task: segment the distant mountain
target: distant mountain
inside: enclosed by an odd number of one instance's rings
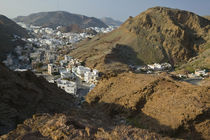
[[[27,37],[28,35],[27,31],[18,25],[13,21],[6,17],[7,16],[0,15],[0,60],[1,60],[5,59],[6,55],[14,49],[14,47],[18,45],[24,43],[19,39],[15,39],[15,36],[23,37]]]
[[[17,22],[23,22],[27,24],[31,24],[36,26],[40,26],[47,27],[55,28],[59,26],[68,26],[74,24],[80,25],[79,26],[80,28],[95,27],[106,27],[108,26],[98,19],[93,17],[88,17],[83,15],[73,14],[68,12],[62,11],[55,11],[51,12],[45,12],[35,13],[28,16],[20,16],[14,19]]]
[[[113,19],[109,17],[102,17],[104,18],[99,19],[107,25],[112,26],[120,26],[123,22],[116,20]]]
[[[97,36],[89,41],[87,40],[78,44],[78,47],[69,55],[79,58],[85,62],[89,66],[97,69],[106,73],[115,71],[116,72],[121,72],[125,70],[129,70],[128,65],[142,65],[146,64],[168,62],[175,66],[179,65],[181,63],[185,63],[191,58],[198,55],[202,46],[207,42],[209,34],[210,28],[210,21],[191,12],[163,7],[155,7],[147,10],[139,15],[135,17],[131,17],[117,29],[112,32],[108,34]]]

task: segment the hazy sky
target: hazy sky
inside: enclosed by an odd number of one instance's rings
[[[6,15],[10,18],[13,18],[17,16],[23,15],[27,15],[35,12],[48,11],[53,11],[57,10],[68,11],[72,13],[82,14],[84,15],[98,17],[103,17],[108,16],[122,21],[126,20],[130,16],[135,16],[139,14],[148,8],[156,6],[163,6],[191,11],[200,15],[210,15],[210,0],[0,0],[0,14]]]

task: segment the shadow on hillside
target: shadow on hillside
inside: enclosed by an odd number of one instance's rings
[[[109,54],[105,56],[105,61],[104,59],[105,64],[109,64],[114,62],[118,62],[129,65],[136,65],[140,64],[143,65],[144,63],[144,62],[140,60],[137,56],[137,54],[131,47],[124,45],[120,44],[116,44],[114,48],[112,48],[112,52]]]
[[[126,118],[124,125],[131,125],[137,128],[144,129],[148,130],[148,131],[157,133],[163,135],[161,136],[166,136],[175,138],[194,139],[203,139],[201,133],[197,132],[194,127],[190,127],[190,130],[186,130],[183,126],[181,126],[177,129],[176,130],[171,128],[172,127],[168,126],[162,124],[157,120],[145,114],[140,110],[142,109],[137,110],[133,110],[129,108],[126,108],[118,104],[111,103],[107,103],[101,102],[103,103],[95,103],[90,106],[95,107],[100,110],[104,112],[110,116],[116,125],[121,125],[121,123],[119,117],[122,116],[120,117],[125,116],[122,118]],[[140,106],[141,109],[144,106]]]
[[[50,114],[61,113],[67,110],[73,106],[75,101],[74,97],[68,94],[62,90],[56,87],[56,85],[48,83],[45,79],[41,77],[37,77],[31,72],[24,72],[20,73],[11,71],[1,64],[0,65],[0,135],[6,134],[10,131],[14,130],[17,126],[19,124],[23,123],[25,119],[31,118],[34,114],[41,113],[48,113]]]
[[[75,99],[70,95],[66,93],[55,85],[48,83],[43,77],[37,78],[32,72],[16,73],[11,71],[4,67],[0,63],[0,135],[5,134],[12,130],[16,129],[17,125],[23,123],[27,119],[31,118],[35,114],[39,114],[46,113],[53,114],[62,113],[68,115],[64,112],[69,112],[71,109],[76,108],[75,104]],[[126,121],[125,125],[131,125],[167,136],[184,138],[189,137],[195,139],[203,139],[200,133],[196,132],[195,128],[193,127],[188,131],[181,126],[178,130],[174,130],[170,127],[165,125],[160,124],[159,121],[143,113],[141,110],[144,106],[146,102],[144,101],[140,101],[141,103],[137,104],[136,108],[139,110],[133,110],[117,104],[111,103],[99,103],[99,98],[96,102],[91,105],[85,104],[86,112],[81,109],[77,108],[76,116],[80,116],[80,113],[82,117],[77,117],[77,121],[85,120],[89,125],[98,127],[94,124],[101,122],[100,127],[107,129],[107,124],[104,120],[110,120],[103,115],[104,113],[111,118],[112,124],[120,125],[121,121],[118,117],[123,115]],[[206,120],[206,117],[204,116],[199,116],[196,121]],[[97,119],[92,121],[92,116],[90,115],[96,116]],[[85,118],[82,118],[84,116],[89,116]]]

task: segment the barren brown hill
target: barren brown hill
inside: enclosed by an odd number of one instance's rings
[[[16,130],[12,131],[8,134],[0,137],[2,140],[15,139],[31,139],[54,140],[58,140],[62,139],[67,140],[71,139],[72,140],[94,140],[92,139],[99,140],[103,139],[106,140],[119,140],[126,139],[145,140],[149,140],[153,139],[160,140],[176,140],[171,138],[162,136],[156,133],[148,132],[150,131],[138,128],[135,128],[131,126],[121,125],[111,125],[107,128],[102,127],[98,127],[98,125],[104,126],[105,123],[110,124],[108,119],[103,116],[104,118],[102,121],[100,116],[105,114],[100,114],[100,112],[98,116],[95,111],[94,114],[86,113],[91,111],[87,110],[86,109],[85,114],[81,110],[75,114],[74,113],[62,114],[51,115],[47,114],[38,115],[34,115],[33,118],[24,121],[24,124],[20,124]]]
[[[31,72],[26,72],[20,73],[11,71],[2,65],[0,63],[0,140],[9,140],[18,139],[22,140],[41,139],[47,140],[70,139],[111,139],[115,140],[128,139],[137,139],[141,140],[160,139],[170,140],[171,138],[161,136],[161,135],[144,129],[136,128],[121,121],[120,119],[114,120],[107,114],[97,108],[91,108],[87,105],[79,109],[76,105],[76,100],[72,96],[57,88],[56,85],[50,84],[42,78],[38,78]]]
[[[5,59],[6,55],[13,50],[16,46],[21,44],[24,42],[19,39],[15,40],[14,35],[21,37],[27,37],[28,35],[26,30],[22,28],[14,22],[6,17],[2,15],[0,15],[0,60],[1,60]]]
[[[105,111],[114,116],[119,115],[126,116],[129,122],[137,127],[150,130],[155,132],[169,136],[180,138],[189,139],[206,139],[206,140],[210,138],[210,87],[204,87],[194,86],[188,83],[175,81],[171,76],[165,75],[158,76],[128,73],[124,73],[117,76],[107,79],[102,80],[97,87],[87,94],[86,101],[94,106],[101,107]]]
[[[200,47],[206,43],[207,37],[209,34],[210,25],[210,21],[193,13],[176,9],[172,9],[163,7],[154,7],[156,8],[151,8],[146,11],[135,17],[131,17],[118,29],[108,34],[98,36],[92,39],[87,41],[87,40],[79,44],[77,49],[73,51],[70,55],[71,55],[85,61],[88,66],[93,67],[101,71],[106,73],[110,71],[128,71],[128,64],[145,64],[159,62],[168,62],[173,65],[177,65],[181,63],[187,62],[190,58],[195,56],[199,53]]]

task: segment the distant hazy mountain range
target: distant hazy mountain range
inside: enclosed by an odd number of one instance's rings
[[[109,17],[102,17],[104,18],[99,19],[107,25],[112,26],[119,26],[124,22],[118,21],[120,20],[115,20]]]
[[[83,29],[89,27],[107,27],[107,25],[100,20],[96,18],[92,17],[88,17],[83,15],[73,14],[68,12],[62,11],[54,11],[52,12],[45,12],[35,13],[28,16],[20,16],[14,19],[17,22],[23,22],[26,24],[31,24],[36,26],[40,26],[47,27],[55,28],[59,26],[68,26],[74,24],[80,25],[78,26]]]
[[[6,17],[2,15],[0,15],[0,60],[5,59],[6,55],[13,50],[16,45],[24,43],[19,39],[15,39],[15,36],[23,37],[27,37],[28,36],[27,31],[18,25],[13,21]]]

